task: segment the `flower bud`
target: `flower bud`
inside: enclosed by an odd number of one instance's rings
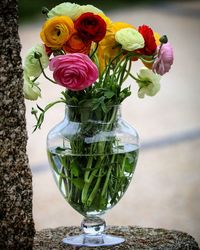
[[[41,64],[43,69],[48,67],[49,62],[49,58],[46,52],[45,46],[43,44],[39,44],[29,50],[27,55],[26,56],[24,66],[24,68],[26,72],[29,77],[39,77],[42,72],[40,64],[38,59],[40,59]]]
[[[159,41],[163,44],[166,44],[168,41],[168,39],[166,35],[162,35],[164,36],[160,37]]]
[[[35,115],[39,112],[37,110],[32,107],[31,114]]]
[[[34,52],[34,58],[36,59],[40,59],[42,56],[43,55],[39,52]]]
[[[45,7],[42,7],[42,12],[41,10],[42,14],[47,15],[49,11],[49,9]]]

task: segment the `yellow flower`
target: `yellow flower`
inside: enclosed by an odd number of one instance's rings
[[[111,19],[104,14],[102,13],[98,13],[99,16],[105,21],[107,26],[109,26],[111,23],[112,25],[112,23]]]
[[[113,44],[114,36],[114,27],[112,22],[108,17],[103,14],[98,14],[106,23],[106,34],[103,40],[100,41],[100,45],[102,46],[106,45],[104,46],[108,46],[110,42],[112,44]]]
[[[54,49],[60,49],[63,45],[68,39],[73,31],[74,26],[73,22],[71,18],[66,16],[57,16],[47,20],[44,24],[42,30],[40,34],[40,36],[42,40],[45,44],[47,46]]]
[[[137,29],[135,27],[130,24],[122,22],[116,22],[114,23],[115,31],[116,32],[122,29],[126,28],[130,28]]]
[[[160,36],[157,32],[153,32],[155,40],[157,46],[160,45],[160,40],[159,42]]]

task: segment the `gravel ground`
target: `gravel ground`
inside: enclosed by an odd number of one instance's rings
[[[200,103],[199,93],[200,93],[199,75],[200,7],[200,1],[189,1],[185,3],[177,3],[160,6],[137,8],[132,7],[123,10],[107,13],[113,20],[128,22],[137,26],[141,24],[147,24],[160,33],[168,34],[169,39],[174,48],[175,60],[173,68],[169,74],[163,77],[161,90],[159,94],[153,98],[137,99],[135,84],[133,82],[133,95],[123,104],[122,111],[124,118],[138,130],[141,139],[142,147],[134,178],[126,194],[116,207],[105,216],[107,223],[113,225],[136,225],[148,227],[160,227],[185,231],[194,236],[200,243],[200,192],[199,188],[200,178],[200,117],[199,113]],[[49,112],[42,130],[32,134],[34,120],[30,114],[31,108],[36,103],[26,102],[27,108],[27,126],[29,134],[29,140],[27,149],[33,174],[34,199],[33,203],[35,224],[37,229],[50,227],[79,225],[82,217],[72,209],[64,200],[59,193],[48,168],[46,152],[46,136],[51,127],[62,119],[64,107],[59,105]],[[21,25],[20,32],[23,59],[28,48],[39,42],[40,22],[35,25]],[[43,97],[38,103],[42,106],[57,98],[61,90],[59,86],[54,86],[42,79],[42,85]],[[141,65],[136,64],[133,70],[138,70]]]

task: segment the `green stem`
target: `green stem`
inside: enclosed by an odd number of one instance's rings
[[[155,60],[154,59],[150,60],[146,60],[142,57],[140,57],[141,60],[146,63],[153,63]]]
[[[70,163],[67,157],[66,156],[64,157],[60,157],[62,166],[64,167],[63,172],[63,173],[65,176],[65,178],[63,178],[64,183],[65,191],[66,198],[68,198],[69,191],[69,177],[68,179],[69,174],[68,174],[70,166]],[[66,180],[67,178],[68,180]]]
[[[38,108],[41,112],[38,118],[37,114],[36,116],[34,111],[33,113],[32,111],[32,113],[35,117],[37,121],[37,122],[33,131],[34,133],[38,128],[40,129],[42,124],[44,120],[45,113],[52,107],[56,104],[66,102],[62,99],[57,101],[56,101],[49,104],[43,109],[42,109],[37,105]]]
[[[43,74],[46,79],[53,83],[57,83],[56,82],[49,78],[44,71],[40,58],[38,58],[39,64]]]
[[[90,56],[91,60],[92,58],[96,52],[98,48],[99,44],[100,43],[97,43],[95,48],[91,55]]]
[[[97,171],[98,173],[98,168],[94,169],[90,175],[89,180],[86,184],[85,182],[82,192],[81,200],[83,204],[85,204],[87,200],[88,195],[88,191],[91,184],[93,180],[96,175]]]
[[[61,187],[63,178],[62,173],[63,175],[63,170],[64,166],[62,164],[61,168],[61,172],[60,170],[61,175],[59,176],[58,187],[59,185],[59,189],[62,193],[62,191]]]
[[[117,56],[113,58],[107,66],[105,71],[105,75],[104,79],[106,79],[110,70],[110,68],[113,62],[119,58],[124,52],[125,51],[121,51]]]
[[[122,68],[119,80],[119,85],[121,88],[121,86],[123,82],[124,74],[125,74],[127,65],[129,58],[126,58],[126,59],[123,66],[122,67]]]
[[[120,172],[120,177],[123,177],[124,175],[124,171],[126,159],[126,154],[123,160]]]
[[[124,78],[122,79],[121,84],[122,85],[126,80],[130,74],[131,67],[132,63],[131,59],[129,59],[129,63],[127,71],[125,68],[125,72],[127,72]]]
[[[84,182],[87,183],[89,182],[89,176],[90,170],[92,165],[93,157],[91,156],[88,161],[86,168],[87,169],[84,175]]]
[[[114,161],[115,157],[115,155],[112,156],[112,157],[110,166],[106,176],[106,178],[101,194],[101,196],[104,197],[107,190],[107,189],[109,182],[110,177],[112,168],[112,165]]]
[[[137,78],[132,74],[129,72],[129,76],[135,80],[138,81],[138,78]]]
[[[121,65],[121,63],[125,60],[127,59],[124,57],[122,57],[119,61],[114,69],[111,79],[111,83],[112,82],[114,81],[114,77],[116,77],[117,70],[118,70]]]
[[[96,184],[95,184],[94,188],[89,197],[87,201],[87,206],[90,206],[96,195],[98,191],[102,176],[101,174],[102,170],[101,168],[100,168]]]

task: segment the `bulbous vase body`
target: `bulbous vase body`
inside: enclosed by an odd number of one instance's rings
[[[64,120],[53,128],[49,133],[47,139],[47,149],[49,162],[53,173],[54,178],[59,189],[66,201],[76,210],[85,217],[82,226],[86,234],[101,234],[105,225],[102,221],[102,231],[99,225],[98,230],[94,231],[94,223],[89,223],[92,221],[97,221],[98,216],[110,209],[121,199],[131,181],[136,166],[139,149],[139,139],[136,130],[122,119],[120,110],[120,106],[107,106],[105,110],[98,108],[94,110],[93,107],[67,106]],[[93,227],[88,226],[88,223],[93,225]],[[100,225],[99,221],[97,224]]]

